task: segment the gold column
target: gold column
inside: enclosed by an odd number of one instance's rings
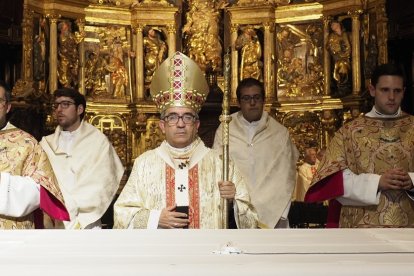
[[[352,18],[352,79],[353,83],[352,90],[352,94],[357,95],[361,94],[361,63],[360,58],[361,60],[360,49],[360,14],[362,14],[362,10],[354,10],[356,11],[351,11],[347,14],[350,14]]]
[[[33,69],[32,55],[33,47],[33,17],[34,11],[30,10],[26,3],[24,6],[24,14],[22,24],[21,24],[23,32],[22,33],[23,49],[22,62],[23,68],[22,77],[24,81],[31,81],[33,74],[32,75]]]
[[[138,24],[134,26],[136,33],[135,53],[136,53],[135,64],[135,68],[136,90],[134,94],[133,92],[134,103],[136,99],[137,100],[139,101],[144,100],[145,97],[144,92],[144,66],[143,59],[144,61],[143,42],[143,26],[139,24]]]
[[[232,46],[231,49],[231,101],[236,100],[237,98],[236,94],[236,90],[238,83],[238,53],[236,49],[235,48],[235,43],[237,39],[237,35],[238,27],[240,27],[236,24],[232,24],[231,27],[231,40],[230,42]]]
[[[82,40],[79,44],[79,53],[80,69],[80,73],[78,79],[79,86],[78,90],[79,90],[81,94],[85,95],[86,94],[85,85],[85,46],[84,39],[82,39]],[[77,19],[76,22],[79,28],[79,32],[84,35],[85,20],[83,19]]]
[[[323,145],[327,145],[331,142],[331,137],[333,137],[336,130],[335,126],[337,121],[337,119],[335,113],[331,110],[323,110],[321,116],[321,122],[323,126],[323,137],[325,144]]]
[[[378,60],[379,64],[383,64],[388,62],[388,49],[387,45],[388,35],[388,19],[386,13],[385,1],[380,1],[381,3],[376,4],[377,12],[376,10],[377,16],[377,20],[376,24],[377,28],[378,53]]]
[[[272,56],[274,53],[274,23],[270,22],[263,23],[264,29],[264,83],[266,94],[266,102],[273,102],[277,97],[274,88],[274,72],[272,64]]]
[[[136,54],[136,52],[137,44],[136,46],[137,40],[137,36],[135,31],[132,27],[131,34],[132,32],[131,47],[131,67],[133,62],[134,66],[133,72],[132,70],[131,72],[131,78],[130,82],[132,87],[133,87],[130,92],[131,98],[131,102],[135,102],[134,99],[136,98],[135,94],[137,90],[137,86],[136,75],[132,79],[132,74],[137,74],[136,63],[136,59],[138,58]],[[132,82],[134,78],[135,83],[133,85]]]
[[[176,51],[176,39],[175,41],[176,36],[176,32],[177,30],[175,26],[171,24],[169,25],[167,25],[168,37],[167,36],[168,52],[168,56],[171,57]]]
[[[48,15],[47,17],[49,18],[50,22],[50,42],[49,49],[50,47],[49,58],[49,92],[52,93],[57,89],[58,85],[57,73],[58,65],[57,61],[58,57],[57,48],[58,39],[57,34],[57,21],[60,16],[61,15]]]
[[[324,43],[325,45],[323,53],[324,53],[323,57],[324,63],[324,95],[327,95],[326,96],[331,94],[330,88],[331,78],[331,61],[329,52],[326,47],[326,46],[328,42],[328,38],[330,30],[330,24],[331,18],[329,17],[324,16],[323,18],[324,28]]]

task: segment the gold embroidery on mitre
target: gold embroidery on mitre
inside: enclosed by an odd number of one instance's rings
[[[178,51],[171,57],[164,61],[156,71],[153,76],[150,87],[150,91],[152,98],[156,104],[160,113],[171,107],[188,107],[193,109],[198,113],[206,99],[209,91],[209,87],[203,73],[196,63],[188,57]]]

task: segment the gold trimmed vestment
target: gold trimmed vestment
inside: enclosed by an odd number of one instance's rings
[[[307,201],[319,201],[336,198],[343,193],[342,175],[337,174],[348,168],[355,174],[367,173],[381,175],[387,170],[393,168],[401,168],[408,172],[414,172],[414,116],[405,115],[395,118],[373,118],[365,116],[356,119],[342,127],[335,135],[331,142],[314,178],[307,194]],[[414,227],[414,203],[405,190],[387,190],[380,193],[379,205],[361,206],[340,206],[339,227]]]
[[[166,207],[174,205],[176,191],[174,178],[183,163],[177,166],[173,159],[187,159],[188,172],[189,216],[190,221],[189,228],[212,229],[222,229],[220,205],[220,196],[218,183],[222,178],[222,162],[218,154],[205,146],[203,142],[198,138],[191,153],[185,152],[173,156],[168,145],[165,141],[157,148],[144,153],[136,159],[130,176],[114,207],[114,228],[147,228],[151,210],[161,210]],[[235,206],[235,218],[238,228],[257,228],[257,215],[250,201],[249,193],[239,171],[231,164],[228,179],[236,185]]]

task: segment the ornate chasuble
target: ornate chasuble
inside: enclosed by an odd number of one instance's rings
[[[190,221],[189,228],[212,229],[222,229],[221,206],[221,200],[218,183],[222,178],[222,161],[216,152],[211,150],[198,138],[187,151],[179,153],[172,153],[167,143],[163,142],[158,148],[145,152],[136,159],[127,183],[121,193],[114,206],[114,228],[148,228],[151,210],[161,210],[168,206],[189,206],[189,217]],[[236,186],[236,195],[233,201],[236,221],[239,228],[257,228],[257,214],[250,202],[249,194],[240,172],[230,162],[229,178]],[[177,194],[182,192],[184,195]]]
[[[38,143],[31,135],[9,124],[5,129],[0,131],[0,171],[9,173],[15,175],[31,177],[35,182],[41,185],[40,196],[40,208],[54,218],[61,220],[67,220],[69,217],[64,206],[64,202],[63,197],[59,188],[47,156]],[[26,216],[17,218],[4,216],[0,216],[0,229],[27,229],[34,228],[34,216],[33,213]]]
[[[188,170],[188,185],[181,184],[180,182],[175,180],[175,171],[177,171],[166,163],[166,198],[167,206],[171,206],[176,204],[176,193],[185,193],[188,197],[189,215],[190,223],[188,228],[194,228],[196,229],[200,228],[200,208],[198,178],[198,166],[196,165],[192,168]]]
[[[356,174],[371,173],[380,175],[390,168],[401,168],[408,172],[414,172],[414,117],[406,115],[395,119],[383,119],[364,117],[358,118],[341,128],[330,143],[326,156],[322,161],[313,180],[312,188],[325,180],[325,185],[330,186],[329,177],[347,168]],[[380,200],[378,206],[342,206],[340,216],[339,227],[414,227],[414,203],[403,190],[388,190],[381,192]]]

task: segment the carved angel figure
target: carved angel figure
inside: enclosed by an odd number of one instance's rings
[[[336,21],[332,21],[331,26],[332,31],[328,37],[327,48],[331,55],[334,61],[334,69],[333,78],[337,81],[338,85],[342,85],[348,82],[350,76],[351,68],[350,60],[351,56],[351,45],[349,40],[348,33],[344,31],[342,25]]]
[[[262,81],[262,69],[263,65],[261,59],[262,54],[261,45],[255,30],[250,27],[248,27],[243,30],[243,32],[237,39],[235,43],[235,48],[240,51],[241,56],[240,71],[240,80],[251,77]]]
[[[147,36],[144,37],[144,57],[145,79],[145,84],[148,85],[151,83],[152,77],[155,71],[159,66],[165,59],[167,55],[167,44],[163,41],[159,32],[152,27],[148,32]]]
[[[110,63],[107,67],[108,71],[112,72],[111,73],[111,77],[113,86],[113,97],[116,98],[121,98],[125,97],[126,86],[128,83],[128,74],[126,69],[122,61],[118,58],[114,56],[113,55],[110,59]]]
[[[58,24],[58,28],[60,32],[58,42],[59,40],[58,55],[58,77],[60,84],[64,87],[76,87],[78,83],[79,62],[78,45],[83,39],[84,36],[78,32],[72,33],[71,26],[70,22],[63,21]]]
[[[190,8],[186,16],[186,23],[184,26],[182,31],[186,41],[186,51],[191,59],[197,62],[197,63],[203,71],[209,70],[216,71],[220,71],[222,62],[221,58],[222,48],[219,35],[219,30],[218,26],[219,20],[219,9],[226,6],[227,2],[223,0],[218,1],[216,0],[192,0],[188,2]]]

